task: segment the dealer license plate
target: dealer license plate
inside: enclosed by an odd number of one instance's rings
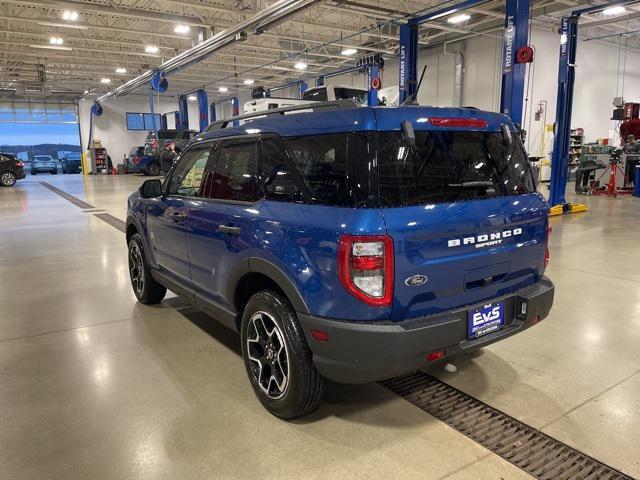
[[[504,326],[504,302],[497,302],[470,309],[468,315],[468,336],[470,339],[479,337],[496,331]]]

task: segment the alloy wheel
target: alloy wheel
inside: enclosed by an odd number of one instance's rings
[[[129,266],[131,282],[133,288],[138,295],[142,293],[144,286],[144,266],[141,249],[138,244],[134,242],[131,247],[129,253]]]
[[[15,182],[16,178],[14,174],[10,172],[3,172],[1,176],[0,177],[0,183],[4,186],[12,186]]]
[[[249,361],[254,380],[261,390],[271,399],[280,399],[286,392],[288,387],[289,369],[289,359],[283,333],[273,317],[264,311],[257,311],[249,320],[246,343]]]

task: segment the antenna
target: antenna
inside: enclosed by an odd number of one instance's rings
[[[417,85],[415,93],[407,97],[403,103],[401,104],[402,106],[409,105],[418,105],[417,100],[417,96],[422,84],[423,79],[427,69],[427,65],[426,64],[423,68],[419,81]]]

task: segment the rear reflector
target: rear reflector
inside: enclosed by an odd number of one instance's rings
[[[445,351],[437,351],[427,354],[426,359],[428,361],[434,361],[443,358],[445,355]]]
[[[311,329],[311,334],[313,339],[317,341],[324,342],[328,342],[329,340],[329,336],[328,332],[326,332],[314,329]]]
[[[535,316],[530,319],[530,324],[533,325],[537,324],[538,323],[540,319],[539,316]]]
[[[488,122],[484,119],[470,118],[456,118],[434,117],[429,118],[430,124],[434,126],[447,127],[457,127],[480,128],[484,128],[488,126]]]
[[[17,168],[22,168],[24,167],[24,163],[20,161],[17,161],[15,164]]]

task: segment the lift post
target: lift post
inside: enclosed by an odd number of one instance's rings
[[[178,112],[179,118],[177,118],[176,129],[185,129],[185,130],[189,129],[188,108],[188,102],[187,95],[180,95],[178,99]]]
[[[586,211],[587,207],[583,204],[570,204],[566,202],[565,193],[568,176],[569,149],[575,76],[578,30],[580,15],[587,13],[597,13],[611,6],[621,6],[638,2],[638,0],[623,0],[576,10],[569,15],[562,18],[560,28],[560,41],[556,114],[551,170],[549,203],[552,205],[551,214],[556,215],[566,213]]]
[[[199,114],[199,131],[202,132],[206,129],[209,124],[209,116],[208,101],[207,92],[203,89],[198,89],[196,92]]]
[[[526,63],[518,63],[516,56],[518,50],[528,45],[530,0],[505,0],[505,24],[503,50],[503,66],[501,96],[500,112],[509,116],[514,123],[521,125],[523,118],[523,101],[525,94]]]
[[[381,66],[384,62],[380,57],[376,57],[376,60],[371,62],[349,67],[320,75],[315,82],[316,87],[320,87],[325,85],[325,79],[350,73],[365,71],[367,73],[368,85],[368,106],[378,106],[378,98],[377,94],[380,84],[381,86],[380,77]],[[377,81],[378,87],[374,85]],[[374,78],[378,80],[373,81]]]

